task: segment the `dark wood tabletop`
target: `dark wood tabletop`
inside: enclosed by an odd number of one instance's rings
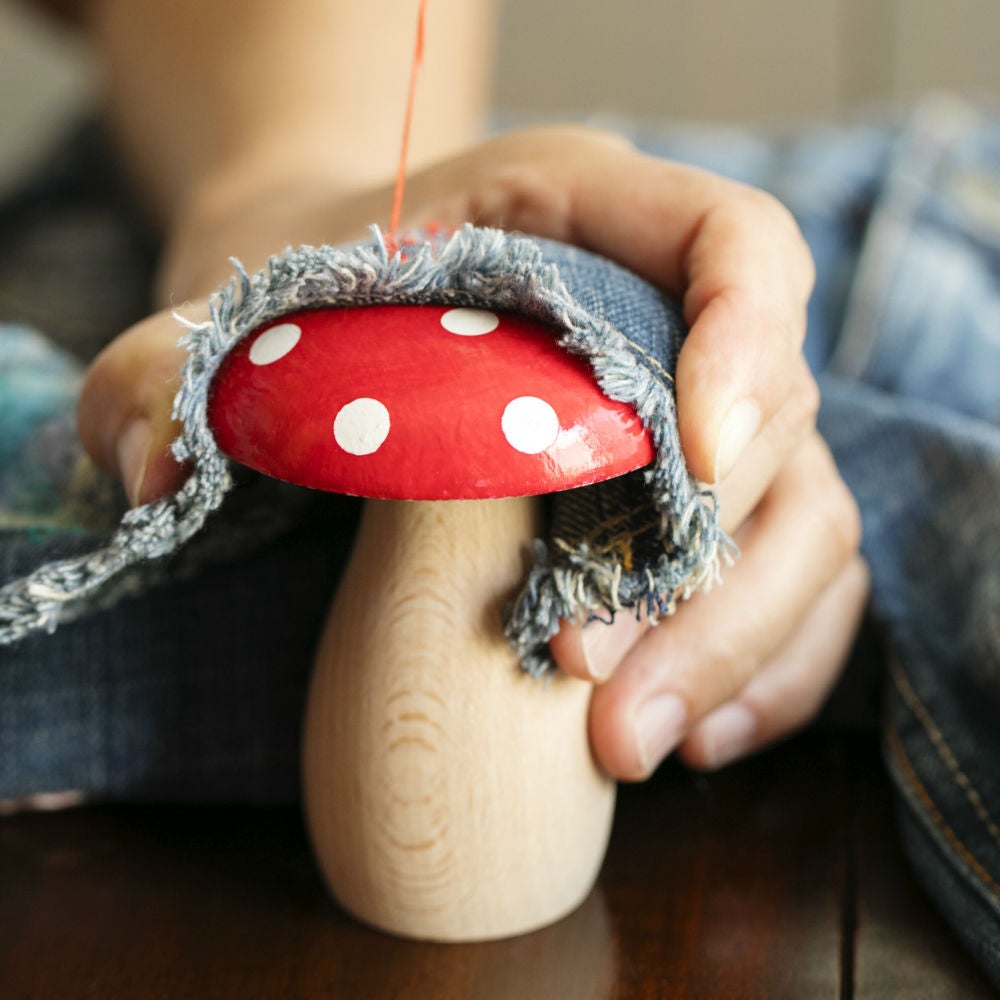
[[[579,910],[552,927],[514,939],[484,944],[432,945],[398,940],[355,923],[328,898],[314,868],[298,812],[294,808],[102,806],[0,819],[0,998],[7,1000],[94,998],[399,998],[485,1000],[547,998],[709,998],[719,1000],[750,998],[893,998],[973,1000],[996,995],[958,946],[911,878],[895,842],[890,791],[870,741],[828,736],[803,739],[707,778],[668,764],[646,785],[622,787],[609,854],[596,889]]]

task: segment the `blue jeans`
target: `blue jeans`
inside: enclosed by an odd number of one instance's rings
[[[902,837],[916,873],[973,955],[1000,986],[1000,119],[955,100],[928,100],[906,122],[841,130],[820,130],[777,143],[739,133],[690,134],[650,143],[658,153],[694,161],[771,190],[795,212],[816,259],[819,281],[810,305],[806,353],[823,389],[819,426],[863,512],[864,552],[872,573],[872,612],[885,634],[887,654],[883,738],[885,758],[896,789]]]
[[[873,586],[872,611],[886,638],[885,755],[897,792],[904,842],[919,876],[966,944],[1000,985],[1000,499],[1000,124],[963,104],[923,105],[912,118],[770,139],[734,130],[690,130],[632,136],[652,152],[706,166],[773,191],[795,212],[816,258],[819,280],[810,307],[807,355],[824,388],[820,426],[861,506]],[[119,605],[0,651],[0,796],[78,787],[97,796],[268,801],[293,797],[297,791],[298,725],[310,650],[352,534],[353,505],[312,497],[290,529],[233,563],[220,558]],[[87,543],[78,537],[26,538],[22,531],[0,533],[0,583],[22,572],[43,554]]]

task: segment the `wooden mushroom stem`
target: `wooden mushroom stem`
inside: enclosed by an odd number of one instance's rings
[[[538,501],[518,499],[434,502],[368,502],[349,568],[332,608],[320,647],[308,702],[304,746],[305,803],[315,852],[334,895],[356,918],[407,937],[444,941],[480,940],[520,934],[552,922],[576,907],[591,889],[606,849],[614,802],[614,785],[593,763],[586,733],[590,685],[558,674],[545,683],[522,673],[501,632],[500,612],[523,576],[526,544],[537,533]]]

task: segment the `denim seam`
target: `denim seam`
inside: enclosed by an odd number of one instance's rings
[[[901,239],[912,235],[914,217],[934,184],[933,176],[942,170],[954,147],[969,130],[971,119],[978,114],[970,105],[936,95],[926,99],[917,110],[913,124],[902,140],[909,144],[909,155],[904,158],[897,153],[897,161],[890,171],[879,205],[870,221],[856,267],[856,276],[848,298],[840,339],[829,362],[829,372],[862,381],[870,369],[878,344],[881,315],[888,306],[883,291],[896,286],[891,272],[899,267]],[[919,167],[920,177],[912,176]]]
[[[890,725],[887,732],[887,747],[892,759],[890,763],[903,793],[917,817],[943,853],[953,858],[954,863],[991,909],[1000,915],[1000,885],[963,841],[943,816],[917,774],[895,729]]]
[[[220,452],[206,421],[209,386],[224,357],[241,339],[265,323],[293,311],[335,305],[443,303],[512,310],[537,317],[557,328],[560,347],[587,358],[601,388],[609,398],[631,404],[653,439],[656,457],[644,480],[659,514],[663,551],[654,564],[630,573],[595,557],[584,543],[555,565],[544,541],[534,541],[535,561],[520,592],[505,613],[505,634],[526,669],[537,676],[552,666],[545,646],[563,619],[575,620],[597,608],[642,607],[653,621],[673,611],[678,599],[718,582],[721,561],[731,562],[736,548],[720,526],[716,496],[688,473],[680,446],[671,380],[638,359],[637,345],[608,321],[584,307],[561,280],[556,264],[544,256],[543,242],[496,230],[465,226],[446,239],[390,247],[376,228],[371,241],[348,248],[301,247],[271,258],[267,267],[251,277],[234,259],[235,276],[210,298],[210,320],[196,324],[177,318],[188,330],[183,341],[189,352],[172,413],[183,429],[172,449],[179,462],[191,464],[194,470],[179,492],[126,513],[108,545],[90,555],[48,564],[0,589],[0,646],[56,624],[92,602],[123,571],[173,553],[197,533],[233,485],[228,461]]]
[[[658,359],[643,348],[637,344],[631,343],[627,346],[632,352],[638,354],[646,363],[655,368],[664,380],[672,384],[674,379],[670,372],[666,370]]]
[[[993,841],[1000,847],[1000,830],[990,815],[978,790],[960,765],[941,731],[935,723],[929,711],[913,688],[897,660],[893,656],[888,667],[895,687],[911,711],[921,724],[940,758],[952,776],[954,782],[962,791]]]

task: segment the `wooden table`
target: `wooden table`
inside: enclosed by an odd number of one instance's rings
[[[996,996],[915,886],[895,845],[890,794],[873,745],[864,741],[812,736],[710,777],[697,776],[669,764],[648,784],[622,788],[611,848],[597,888],[581,908],[556,926],[517,939],[478,945],[428,945],[396,940],[356,924],[329,902],[315,872],[296,809],[95,807],[61,813],[20,815],[0,821],[0,996],[6,1000],[94,998],[399,998],[484,1000],[572,998],[769,998],[901,998],[927,1000]]]

